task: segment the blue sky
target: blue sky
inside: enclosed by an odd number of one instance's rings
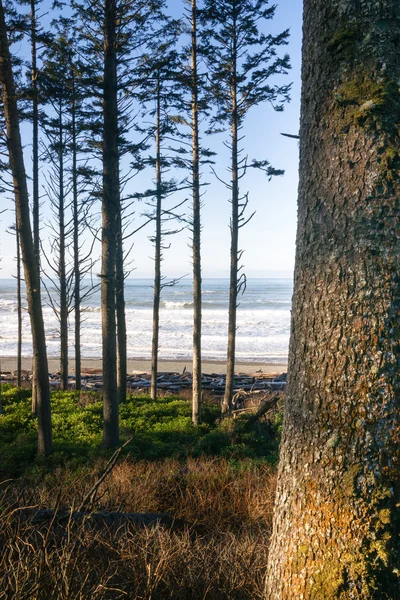
[[[297,134],[299,127],[301,40],[301,17],[302,3],[298,0],[280,0],[277,4],[275,19],[267,24],[268,30],[275,34],[289,27],[291,33],[289,46],[285,49],[290,53],[292,69],[285,81],[293,81],[292,100],[283,113],[276,113],[269,104],[254,108],[245,121],[243,146],[249,158],[268,159],[274,167],[285,170],[285,175],[268,181],[263,173],[251,170],[242,182],[242,191],[249,191],[249,214],[255,210],[257,214],[241,232],[240,245],[245,251],[242,262],[246,273],[249,277],[291,277],[294,265],[298,171],[298,144],[296,140],[282,137],[281,132]],[[202,251],[203,277],[228,277],[230,240],[229,224],[230,206],[228,201],[229,193],[206,168],[202,179],[210,183],[204,195]],[[164,253],[163,271],[166,276],[175,277],[191,272],[189,235],[186,230],[170,239],[171,247]],[[131,255],[134,261],[132,277],[151,277],[153,273],[153,249],[148,237],[152,232],[147,227],[135,236],[135,245]],[[2,258],[0,277],[11,277],[15,271],[13,236],[4,235],[4,229],[14,221],[11,211],[0,216],[0,254]],[[221,177],[227,176],[229,157],[221,142],[227,137],[222,134],[206,140],[207,145],[217,152],[215,169]],[[179,13],[181,0],[172,0],[170,4],[173,14]],[[27,159],[31,156],[28,139],[25,150]],[[143,210],[138,207],[137,216]]]

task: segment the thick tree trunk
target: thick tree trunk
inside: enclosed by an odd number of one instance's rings
[[[344,0],[304,0],[303,80],[298,234],[289,364],[289,388],[282,445],[277,495],[266,588],[267,600],[332,600],[336,599],[379,600],[400,598],[400,514],[400,233],[399,226],[400,204],[400,68],[398,44],[400,37],[400,7],[397,0],[379,2]]]
[[[191,50],[192,70],[192,173],[193,215],[192,233],[193,237],[192,245],[193,259],[193,295],[194,315],[193,338],[192,413],[192,423],[197,426],[201,420],[202,381],[201,364],[201,339],[202,311],[201,304],[202,300],[201,279],[201,229],[200,208],[201,208],[199,162],[199,134],[198,111],[198,84],[197,61],[197,5],[196,0],[192,0],[191,10],[192,42]]]
[[[17,308],[18,322],[17,345],[17,386],[21,388],[22,380],[22,305],[21,282],[21,263],[20,238],[17,227],[16,229],[16,244],[17,254],[16,258],[17,262]]]
[[[73,221],[73,241],[74,263],[74,309],[75,329],[74,333],[75,343],[75,387],[77,391],[81,390],[81,341],[80,337],[81,317],[81,280],[80,259],[79,236],[79,216],[78,193],[77,153],[77,139],[76,116],[76,98],[75,81],[73,78],[73,84],[72,115],[72,191],[73,197],[72,201]]]
[[[60,388],[64,390],[68,389],[68,304],[67,293],[66,270],[66,259],[65,254],[66,250],[65,237],[65,225],[64,172],[63,111],[62,101],[60,102],[59,111],[59,189],[58,208],[59,230],[59,260],[58,269],[60,297],[60,311],[59,315],[60,329]]]
[[[230,228],[231,232],[230,271],[229,307],[228,326],[228,339],[226,385],[224,397],[222,405],[222,414],[230,412],[232,405],[235,363],[236,339],[237,303],[238,291],[238,248],[239,226],[239,185],[238,162],[238,133],[237,86],[236,77],[234,74],[232,85],[231,95],[232,99],[231,140],[231,163],[232,179],[231,183],[232,189],[231,197],[232,209]],[[232,53],[233,57],[236,57],[236,48],[234,47]],[[236,65],[234,65],[233,72],[236,73]]]
[[[118,224],[117,245],[116,268],[116,306],[117,328],[117,381],[119,402],[123,404],[126,400],[127,382],[127,343],[126,324],[124,288],[125,284],[124,269],[122,220],[119,214]]]
[[[13,178],[16,209],[16,226],[19,234],[24,267],[28,306],[31,322],[33,346],[36,368],[36,380],[38,427],[38,453],[43,454],[49,454],[52,450],[52,441],[49,386],[48,379],[48,369],[45,336],[41,302],[39,273],[35,256],[29,212],[29,202],[19,126],[19,122],[11,60],[8,44],[2,0],[0,0],[0,76],[7,132],[9,155]]]
[[[116,246],[120,206],[119,197],[118,117],[117,98],[117,70],[115,33],[116,23],[116,5],[115,0],[105,0],[104,47],[104,101],[103,105],[104,117],[103,146],[103,190],[102,213],[102,262],[101,285],[102,320],[103,360],[103,412],[104,416],[103,437],[103,446],[107,448],[117,447],[119,440],[118,403],[117,383],[116,326],[115,300],[116,296]]]
[[[158,362],[159,326],[159,316],[161,289],[161,268],[162,236],[161,210],[162,198],[161,152],[160,117],[160,108],[161,104],[160,97],[160,86],[158,83],[157,94],[156,123],[156,218],[156,229],[154,241],[155,243],[155,272],[154,283],[153,306],[153,325],[152,348],[151,373],[151,399],[157,400],[157,384]]]

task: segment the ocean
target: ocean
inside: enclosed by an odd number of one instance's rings
[[[287,361],[289,336],[292,281],[288,279],[249,279],[246,292],[240,296],[238,309],[236,358],[238,362],[278,363]],[[192,284],[189,278],[180,281],[176,286],[163,288],[160,315],[160,330],[159,359],[189,360],[192,354],[192,323],[193,319]],[[203,318],[202,357],[206,360],[224,361],[226,357],[229,279],[203,279]],[[149,359],[151,355],[152,317],[152,302],[153,292],[151,279],[132,279],[126,281],[126,310],[128,358]],[[2,279],[0,283],[0,356],[15,356],[17,351],[17,309],[16,282],[12,279]],[[87,357],[101,357],[101,330],[100,291],[84,301],[82,316],[82,356]],[[59,356],[59,339],[57,319],[43,289],[43,302],[48,354],[54,357]],[[30,325],[24,297],[22,355],[31,357]],[[73,358],[73,313],[70,322],[70,353]]]

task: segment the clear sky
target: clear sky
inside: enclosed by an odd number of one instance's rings
[[[242,181],[242,191],[249,191],[249,214],[255,210],[256,214],[252,221],[241,231],[240,245],[245,251],[243,258],[244,270],[249,277],[291,277],[293,269],[296,226],[296,210],[298,175],[298,141],[280,136],[281,132],[297,134],[299,128],[301,20],[302,4],[300,0],[278,0],[275,19],[267,24],[268,30],[275,34],[289,27],[291,33],[289,46],[284,49],[290,53],[292,68],[290,74],[282,82],[293,82],[291,95],[292,100],[283,113],[276,113],[269,104],[252,109],[245,121],[243,146],[249,158],[268,159],[275,168],[285,169],[285,175],[269,182],[263,173],[251,169]],[[230,205],[228,201],[229,193],[206,168],[202,179],[210,183],[204,195],[202,251],[203,277],[228,277],[230,241],[229,224]],[[169,278],[191,273],[191,267],[188,231],[184,231],[176,236],[170,238],[171,246],[165,253],[163,272]],[[153,249],[148,237],[152,232],[147,227],[135,236],[135,244],[131,255],[134,261],[132,277],[151,277],[153,273]],[[5,228],[12,224],[14,220],[10,202],[5,201],[1,204],[10,210],[0,216],[0,254],[2,258],[0,277],[11,277],[15,272],[15,254],[13,237],[5,234]],[[229,157],[222,144],[226,137],[222,134],[208,139],[206,144],[217,152],[215,169],[220,177],[230,176],[227,172]],[[181,0],[170,0],[171,11],[176,15],[180,12]],[[28,138],[25,149],[26,159],[30,157],[31,151]],[[142,208],[138,207],[136,213],[140,215]],[[50,216],[46,212],[43,222]],[[30,131],[24,126],[23,132]]]

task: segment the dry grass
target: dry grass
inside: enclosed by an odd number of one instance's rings
[[[97,476],[97,472],[77,474],[63,469],[26,489],[26,481],[5,488],[0,516],[0,600],[67,600],[92,599],[111,600],[122,598],[150,600],[165,599],[251,600],[261,598],[267,554],[276,476],[270,467],[247,463],[235,466],[224,460],[200,459],[183,463],[175,460],[133,463],[127,460],[116,467],[101,487],[96,502],[96,508],[129,512],[168,512],[188,524],[182,531],[173,531],[158,527],[139,529],[131,525],[99,530],[84,524],[69,522],[38,527],[19,519],[18,506],[30,504],[38,507],[77,506],[90,488]]]

